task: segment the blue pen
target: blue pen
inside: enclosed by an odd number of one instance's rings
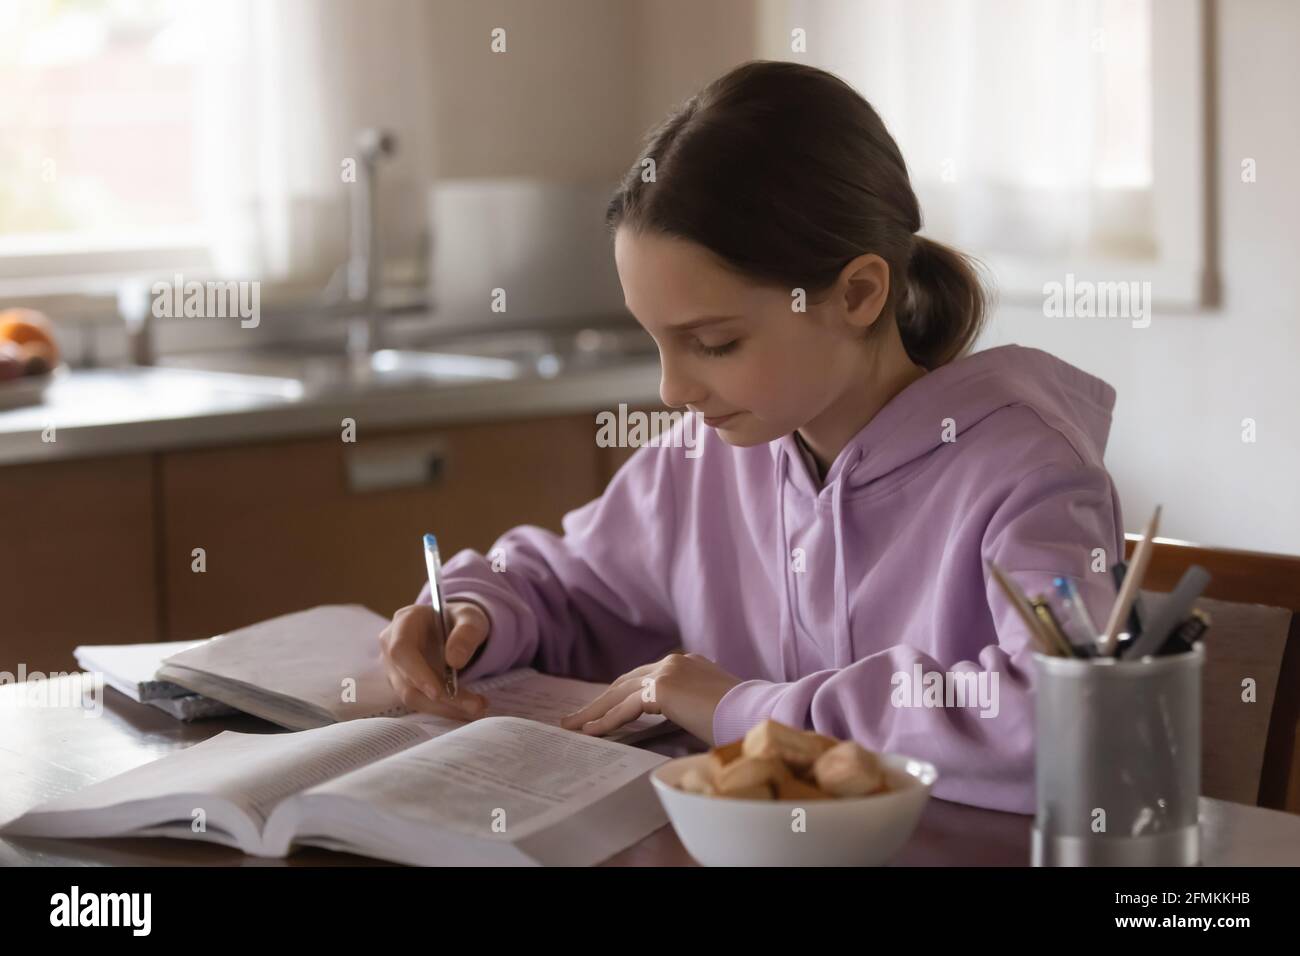
[[[1068,600],[1072,612],[1094,641],[1099,632],[1091,618],[1085,603],[1073,580],[1059,575],[1054,580],[1055,586],[1064,599]]]
[[[1098,633],[1079,592],[1073,581],[1068,577],[1058,576],[1053,579],[1053,585],[1066,615],[1062,625],[1069,639],[1084,656],[1091,657],[1096,656]]]
[[[451,631],[451,626],[447,613],[442,587],[441,563],[436,538],[433,534],[426,533],[423,538],[426,566],[429,580],[431,604],[442,625],[440,632],[435,639],[438,660],[442,661],[444,686],[450,698],[455,698],[458,690],[457,675],[456,669],[446,664],[446,639]]]

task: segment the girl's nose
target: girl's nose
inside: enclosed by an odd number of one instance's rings
[[[699,405],[704,397],[704,390],[695,382],[683,373],[677,363],[671,363],[661,354],[661,375],[660,396],[664,404],[673,408],[683,408],[690,404]]]

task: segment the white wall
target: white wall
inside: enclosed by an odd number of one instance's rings
[[[734,65],[755,55],[759,6],[754,0],[437,0],[431,51],[435,88],[435,174],[442,177],[535,176],[573,181],[602,177],[616,182],[633,160],[642,134],[677,102]],[[492,53],[487,40],[495,26],[507,30],[507,53]]]
[[[1300,154],[1300,5],[1289,0],[1235,0],[1213,3],[1218,52],[1216,184],[1221,305],[1201,314],[1154,315],[1149,329],[1135,329],[1124,320],[1047,319],[1038,310],[1000,309],[982,344],[1020,343],[1046,349],[1111,383],[1119,392],[1107,462],[1121,492],[1127,530],[1140,531],[1156,502],[1164,504],[1161,535],[1222,547],[1300,553],[1300,175],[1296,175]],[[1257,161],[1257,182],[1242,184],[1239,165],[1246,156]],[[1257,442],[1242,442],[1242,419],[1257,421]]]
[[[631,106],[638,98],[633,36],[634,9],[627,4],[582,0],[553,0],[530,4],[515,0],[439,0],[435,8],[431,54],[435,91],[434,174],[445,178],[526,176],[571,181],[607,177],[612,183],[632,157],[628,151],[635,135]],[[506,30],[506,53],[494,53],[489,44],[493,28]]]

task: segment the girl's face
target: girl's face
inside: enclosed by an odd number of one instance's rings
[[[615,235],[615,258],[628,309],[655,340],[661,357],[661,398],[667,406],[696,410],[731,445],[744,447],[770,442],[833,413],[837,403],[861,388],[871,365],[864,333],[879,314],[887,292],[888,268],[876,255],[865,256],[845,269],[856,281],[840,283],[823,304],[806,303],[806,312],[794,312],[792,289],[758,285],[728,269],[707,249],[694,243],[657,234],[638,235],[622,227]]]

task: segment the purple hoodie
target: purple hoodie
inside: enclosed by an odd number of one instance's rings
[[[930,760],[941,772],[933,793],[943,799],[1026,814],[1034,811],[1032,647],[1026,628],[991,579],[984,562],[994,560],[1031,596],[1049,592],[1055,575],[1072,577],[1099,625],[1115,593],[1106,569],[1123,556],[1123,527],[1117,494],[1102,462],[1115,394],[1111,386],[1039,350],[1007,345],[967,356],[928,373],[903,390],[848,442],[819,486],[792,435],[752,448],[732,448],[713,429],[702,429],[692,458],[668,442],[637,450],[598,499],[564,516],[563,537],[531,525],[510,530],[494,544],[495,562],[466,549],[445,564],[446,597],[479,602],[491,618],[490,638],[462,677],[466,681],[521,666],[604,682],[680,648],[706,656],[743,681],[723,696],[712,720],[716,744],[731,742],[766,717],[888,752]]]

